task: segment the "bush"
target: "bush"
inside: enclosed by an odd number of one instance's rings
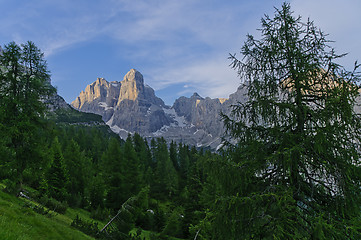
[[[65,213],[68,207],[68,204],[65,202],[60,202],[53,198],[49,198],[46,196],[42,196],[44,197],[40,198],[40,203],[44,205],[50,209],[58,213],[63,214]]]
[[[3,182],[5,186],[4,190],[3,191],[10,194],[15,195],[17,194],[19,189],[18,188],[17,184],[14,182],[8,179],[5,179]]]
[[[102,221],[106,220],[110,216],[110,212],[109,209],[101,208],[99,205],[96,209],[91,211],[91,213],[90,217],[93,219],[94,219]]]
[[[71,226],[76,228],[86,234],[90,236],[96,237],[100,237],[99,232],[98,223],[92,221],[88,221],[82,220],[77,214],[76,217],[71,224]]]
[[[34,211],[39,214],[49,217],[49,218],[54,216],[55,214],[56,216],[56,213],[52,213],[49,209],[47,209],[40,205],[35,205],[33,208]]]
[[[75,194],[69,194],[68,198],[68,202],[70,206],[76,208],[80,208],[82,206],[83,196],[79,193]]]
[[[170,235],[176,237],[183,237],[183,230],[182,232],[183,226],[183,218],[184,218],[183,214],[183,209],[179,208],[174,209],[171,214],[167,220],[166,224],[162,232],[163,234]]]
[[[24,207],[27,208],[31,209],[35,212],[39,214],[43,215],[50,218],[51,217],[55,216],[54,212],[53,214],[49,209],[47,209],[41,205],[37,205],[33,203],[27,201],[24,203]]]

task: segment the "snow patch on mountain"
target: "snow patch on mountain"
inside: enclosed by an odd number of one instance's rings
[[[166,132],[167,132],[170,127],[171,126],[164,125],[162,128],[153,133],[153,134],[155,137],[159,137],[161,136]]]
[[[109,119],[110,120],[106,122],[107,125],[111,127],[111,126],[113,123],[114,115],[111,115],[113,116]]]
[[[116,125],[110,127],[112,131],[118,134],[121,134],[122,132],[127,134],[131,134],[132,133],[128,131],[124,129],[123,129]]]
[[[104,110],[114,109],[112,108],[114,107],[110,107],[106,104],[108,103],[103,102],[99,102],[98,104],[99,106],[104,108]]]
[[[216,152],[217,151],[222,148],[224,144],[223,143],[219,144],[216,148]]]
[[[171,124],[171,126],[176,127],[176,126],[181,127],[185,127],[187,126],[187,122],[184,117],[185,116],[178,116],[174,108],[168,108],[170,109],[164,108],[163,107],[163,111],[167,114],[171,116],[171,117],[175,122]]]

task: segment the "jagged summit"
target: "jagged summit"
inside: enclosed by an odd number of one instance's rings
[[[200,99],[204,99],[196,92],[195,91],[191,97],[191,98]]]
[[[150,86],[146,85],[142,74],[135,69],[131,69],[120,82],[116,81],[109,82],[103,78],[99,78],[94,82],[87,86],[72,103],[73,107],[81,111],[99,114],[110,128],[124,138],[130,133],[136,132],[147,138],[159,137],[163,137],[168,141],[175,141],[199,147],[209,147],[216,150],[221,145],[221,137],[224,131],[222,122],[220,116],[220,112],[228,113],[231,105],[243,100],[246,98],[244,90],[239,89],[227,99],[212,99],[208,97],[204,98],[195,92],[191,97],[181,97],[176,100],[172,106],[166,106],[161,98],[156,97],[155,92]]]
[[[139,95],[144,95],[144,81],[143,77],[141,73],[134,69],[131,69],[124,77],[123,81],[120,82],[121,84],[119,97],[118,104],[125,100],[130,100],[134,101],[137,100]]]
[[[132,82],[134,81],[141,85],[144,85],[144,81],[143,76],[140,72],[135,69],[131,69],[124,77],[123,81],[121,82]]]
[[[164,101],[155,96],[154,90],[150,87],[145,87],[144,82],[143,75],[135,69],[131,69],[124,77],[122,81],[118,82],[117,81],[109,82],[103,78],[99,78],[94,82],[86,87],[80,94],[71,104],[76,109],[86,112],[96,113],[102,115],[104,121],[111,127],[113,131],[125,136],[130,132],[147,133],[157,131],[165,124],[169,125],[172,121],[171,117],[166,116],[162,109],[165,107]]]

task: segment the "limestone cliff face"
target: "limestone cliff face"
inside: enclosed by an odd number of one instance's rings
[[[125,76],[122,82],[121,83],[120,92],[118,102],[119,105],[123,100],[127,100],[136,101],[138,98],[139,94],[144,92],[144,82],[142,74],[134,69],[131,69]]]
[[[120,82],[115,81],[109,82],[102,78],[99,78],[94,82],[86,87],[72,103],[73,107],[82,111],[100,114],[105,122],[114,132],[118,133],[121,137],[126,138],[128,134],[136,132],[147,138],[159,137],[163,137],[168,141],[175,141],[199,147],[208,147],[216,150],[221,144],[221,139],[224,129],[220,115],[221,112],[228,114],[230,110],[230,105],[245,101],[246,97],[245,91],[240,88],[227,99],[212,99],[208,97],[204,98],[196,93],[189,98],[185,97],[179,97],[172,106],[166,106],[162,100],[156,96],[154,90],[150,87],[144,84],[144,80],[142,74],[135,69],[131,69]]]
[[[101,102],[105,102],[108,104],[113,105],[115,99],[114,98],[114,97],[118,99],[120,86],[118,82],[108,82],[103,78],[97,78],[97,80],[91,84],[86,87],[85,91],[82,91],[76,99],[71,103],[73,107],[78,108],[80,109],[84,107],[85,104],[95,101]]]
[[[221,140],[225,131],[223,123],[220,114],[223,113],[229,115],[231,110],[231,106],[236,104],[239,102],[245,102],[247,99],[247,92],[245,88],[239,87],[236,92],[230,95],[228,99],[222,98],[218,98],[212,99],[208,97],[204,98],[195,93],[189,98],[185,97],[181,97],[176,100],[172,107],[178,116],[183,117],[190,127],[196,129],[192,136],[188,136],[187,143],[195,145],[199,147],[209,147],[212,149],[218,149],[221,145]]]
[[[111,127],[113,131],[125,136],[130,132],[137,132],[144,135],[158,130],[165,125],[170,125],[172,119],[164,113],[163,109],[165,105],[161,99],[155,96],[154,90],[149,87],[144,85],[144,80],[142,74],[135,69],[131,69],[124,77],[123,81],[117,82],[118,81],[108,82],[103,78],[99,78],[94,82],[86,87],[72,103],[73,107],[82,111],[96,113],[102,115],[104,121]]]
[[[216,136],[220,136],[223,131],[223,126],[221,123],[220,113],[222,112],[222,102],[218,99],[204,98],[200,97],[196,92],[189,98],[181,97],[175,101],[173,107],[178,115],[184,116],[187,121],[199,129],[205,130],[210,134]]]

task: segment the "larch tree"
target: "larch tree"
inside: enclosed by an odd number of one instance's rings
[[[360,159],[361,125],[360,116],[355,111],[356,99],[359,95],[359,85],[360,76],[357,71],[357,62],[354,70],[350,72],[335,62],[346,55],[336,55],[325,34],[309,20],[303,23],[301,17],[294,17],[289,4],[284,3],[281,9],[276,9],[274,18],[266,16],[262,19],[261,36],[259,40],[249,34],[241,50],[243,57],[240,61],[235,55],[231,55],[232,66],[238,73],[248,93],[248,101],[233,106],[231,115],[223,117],[227,132],[237,144],[228,144],[228,151],[221,163],[215,164],[213,171],[217,184],[215,188],[216,194],[211,213],[206,216],[211,223],[208,238],[219,239],[360,239],[361,176]]]
[[[24,170],[37,163],[42,158],[41,154],[42,150],[38,140],[41,138],[38,135],[41,124],[46,108],[43,99],[47,96],[53,94],[55,90],[50,83],[50,77],[44,55],[34,43],[29,41],[25,44],[19,45],[13,42],[6,45],[0,55],[0,110],[2,114],[0,118],[4,133],[7,142],[6,147],[11,150],[12,156],[3,163],[21,185],[23,181],[23,174]]]

